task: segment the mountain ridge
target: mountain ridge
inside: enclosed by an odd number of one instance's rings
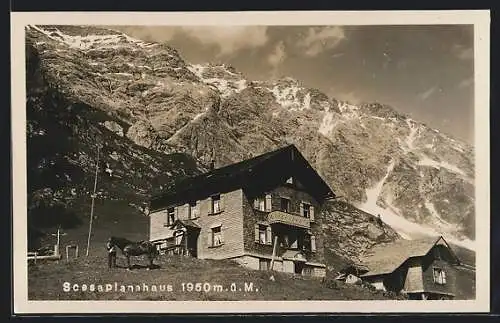
[[[249,81],[233,67],[222,64],[190,64],[183,60],[178,51],[166,45],[144,42],[117,32],[108,34],[102,29],[72,26],[68,32],[66,26],[30,26],[28,30],[27,38],[39,52],[48,71],[64,94],[84,101],[116,119],[114,124],[108,121],[107,128],[139,145],[163,153],[183,152],[191,155],[201,164],[207,165],[214,158],[217,166],[227,165],[292,143],[296,145],[337,194],[346,197],[353,204],[371,213],[382,213],[382,218],[408,238],[415,237],[434,227],[460,242],[474,239],[474,164],[472,147],[410,118],[387,105],[376,103],[353,104],[330,97],[319,90],[306,87],[298,81],[288,77],[272,81]],[[416,227],[404,232],[404,227],[412,225]]]

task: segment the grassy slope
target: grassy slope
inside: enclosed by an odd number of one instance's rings
[[[311,278],[300,277],[282,273],[274,273],[275,281],[270,281],[271,272],[248,270],[229,260],[218,261],[170,256],[155,260],[155,264],[159,264],[159,268],[148,271],[141,267],[147,263],[145,259],[136,258],[133,263],[137,265],[136,269],[129,271],[123,268],[107,269],[105,253],[99,255],[74,259],[69,262],[64,261],[56,262],[40,262],[35,265],[30,265],[28,273],[28,297],[32,300],[142,300],[310,300],[335,300],[390,299],[380,292],[376,292],[359,286]],[[69,282],[73,284],[98,284],[115,283],[127,285],[146,284],[150,286],[154,284],[170,284],[174,287],[172,292],[124,292],[119,291],[103,292],[63,292],[63,282]],[[181,286],[182,282],[221,284],[226,288],[230,288],[230,284],[234,282],[243,291],[201,292],[183,292]],[[244,292],[244,282],[253,283],[254,292]],[[126,260],[119,253],[118,266],[123,266]]]

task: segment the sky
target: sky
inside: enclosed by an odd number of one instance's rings
[[[472,25],[391,25],[365,26],[152,26],[112,26],[136,38],[167,44],[177,49],[183,58],[190,63],[224,63],[232,66],[252,80],[263,80],[290,77],[300,80],[304,86],[319,89],[330,96],[355,103],[376,102],[387,104],[419,121],[472,145],[474,140],[474,50]]]

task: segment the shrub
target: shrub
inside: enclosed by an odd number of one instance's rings
[[[340,289],[340,284],[337,280],[329,278],[323,278],[322,281],[322,285],[327,288],[332,289]]]
[[[376,287],[369,283],[363,281],[361,284],[362,286],[363,287],[372,291],[376,291]]]

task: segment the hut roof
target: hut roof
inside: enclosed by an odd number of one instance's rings
[[[441,235],[438,237],[432,237],[415,240],[407,240],[401,239],[388,244],[384,244],[378,245],[370,249],[361,257],[361,262],[370,270],[361,276],[366,277],[391,273],[403,264],[408,258],[425,256],[435,245],[442,242],[448,247],[454,257],[458,260],[448,244]]]
[[[328,185],[312,167],[294,145],[289,145],[284,147],[246,160],[210,171],[200,175],[184,178],[179,181],[171,183],[164,192],[152,197],[150,204],[151,210],[159,209],[170,205],[182,203],[209,195],[244,187],[248,188],[255,187],[270,187],[280,182],[285,182],[288,177],[293,176],[297,177],[313,196],[319,200],[334,198],[334,194]]]

